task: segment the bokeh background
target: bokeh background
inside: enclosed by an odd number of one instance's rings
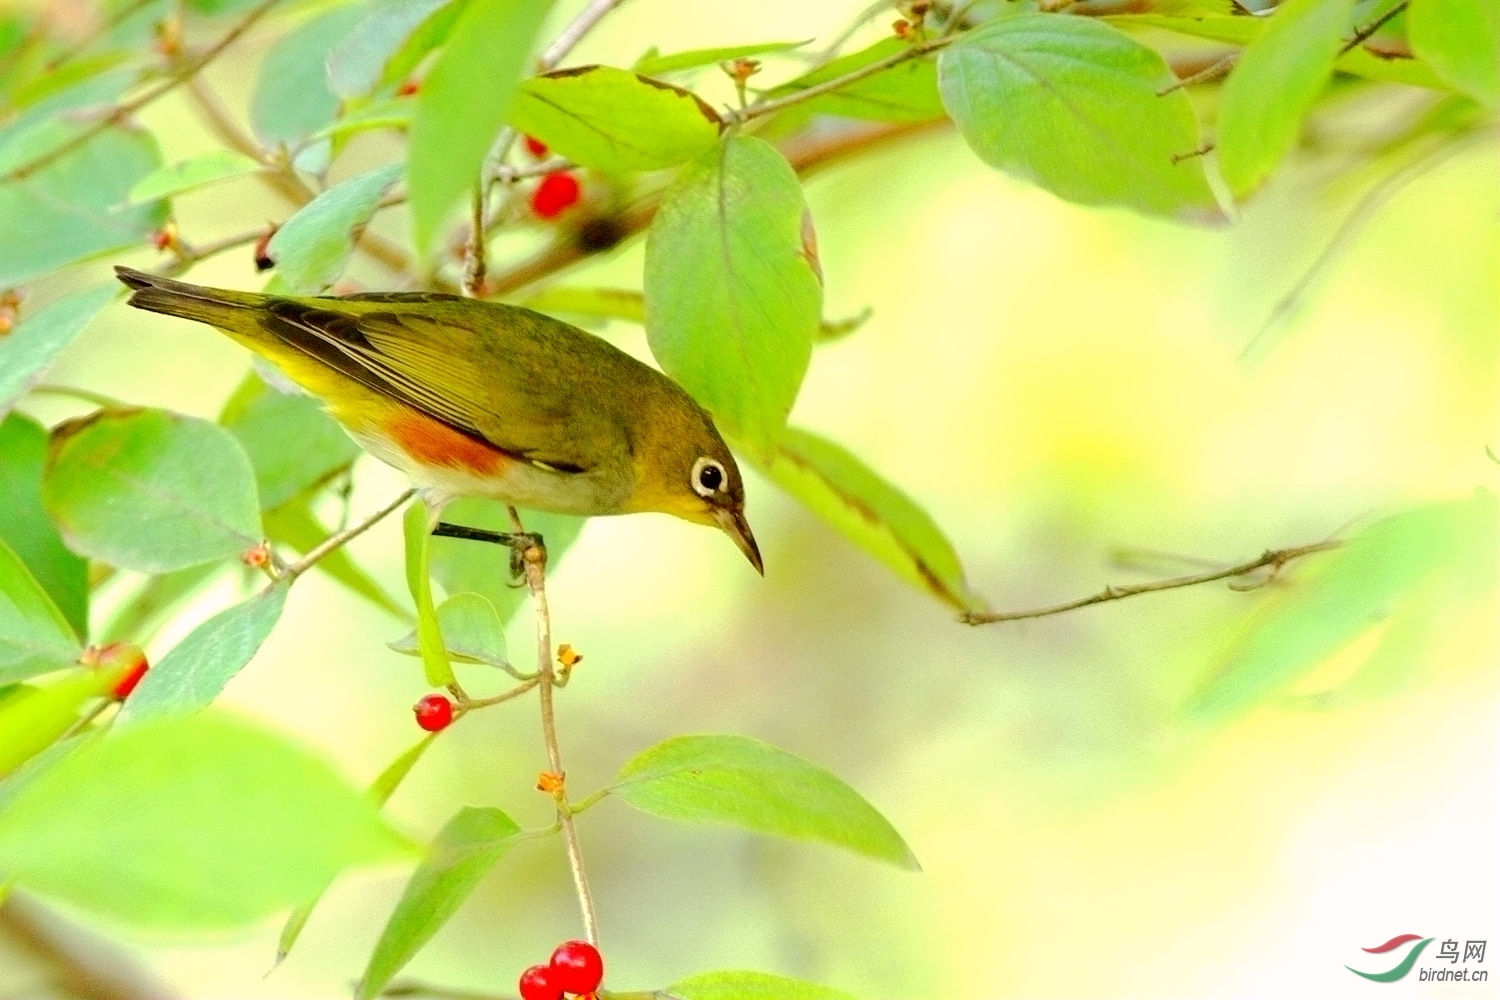
[[[558,708],[570,785],[578,794],[606,783],[623,760],[669,734],[724,731],[756,735],[833,769],[891,817],[924,866],[911,875],[824,848],[654,820],[608,800],[579,820],[613,989],[656,987],[700,970],[746,966],[829,983],[863,997],[1500,996],[1500,985],[1370,984],[1342,968],[1398,932],[1500,942],[1496,615],[1493,600],[1456,610],[1399,684],[1378,698],[1304,697],[1337,689],[1359,658],[1354,648],[1253,710],[1207,727],[1183,723],[1177,708],[1266,593],[1212,587],[1148,596],[1041,621],[971,629],[896,579],[751,473],[749,510],[769,568],[761,581],[721,536],[657,515],[593,521],[550,578],[555,635],[586,655]],[[981,166],[954,134],[939,132],[820,175],[809,183],[833,318],[874,308],[862,330],[817,352],[793,420],[843,442],[927,507],[955,541],[975,588],[1000,608],[1030,607],[1197,566],[1169,555],[1227,563],[1322,538],[1421,500],[1462,496],[1500,476],[1483,451],[1495,434],[1499,201],[1495,144],[1474,146],[1405,188],[1364,230],[1308,302],[1250,361],[1239,356],[1277,301],[1301,277],[1364,189],[1338,159],[1303,154],[1227,229],[1206,231],[1069,205]],[[302,583],[272,637],[223,700],[316,746],[362,784],[415,740],[409,705],[425,690],[417,662],[385,649],[405,628],[314,573]],[[403,869],[351,875],[319,907],[291,959],[268,976],[279,924],[192,942],[125,938],[127,948],[188,996],[329,997],[346,995],[405,880]],[[560,842],[518,846],[407,971],[412,978],[504,995],[519,971],[580,930]],[[67,351],[50,380],[213,418],[247,367],[243,350],[206,330],[114,307]],[[461,804],[497,804],[527,826],[546,823],[550,801],[530,789],[544,761],[532,700],[475,714],[438,741],[388,807],[400,828],[426,838]],[[652,43],[667,51],[752,40],[832,36],[861,3],[631,1],[577,55],[626,65]],[[286,214],[248,180],[181,199],[183,235],[232,232]],[[215,147],[184,107],[166,101],[147,111],[171,162]],[[269,32],[234,50],[209,75],[236,109],[243,109]],[[400,527],[392,520],[353,545],[355,555],[400,594]],[[251,583],[229,573],[152,642],[153,658]],[[639,244],[564,276],[566,283],[639,286]],[[370,510],[403,487],[395,472],[361,461],[353,509]],[[258,288],[247,253],[201,266],[196,281]],[[36,970],[0,952],[0,993],[26,996]],[[640,329],[619,323],[601,332],[646,358]],[[55,420],[74,404],[37,397],[24,408]],[[512,626],[512,649],[530,649],[529,616]],[[500,689],[499,680],[469,667],[469,690]],[[351,161],[390,159],[375,139]],[[404,232],[399,210],[377,222],[393,237]]]

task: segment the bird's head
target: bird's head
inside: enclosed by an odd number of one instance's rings
[[[681,400],[652,421],[652,432],[637,452],[637,485],[630,509],[662,512],[725,531],[760,574],[765,572],[758,547],[744,513],[745,495],[743,481],[731,452],[715,428],[709,414],[683,394]]]

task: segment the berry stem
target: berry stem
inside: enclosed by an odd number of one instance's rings
[[[545,549],[539,544],[525,549],[522,561],[525,579],[535,607],[538,650],[538,667],[537,674],[542,730],[550,772],[565,775],[556,728],[553,693],[555,683],[550,626],[550,617],[545,590]],[[598,946],[598,933],[594,905],[565,784],[555,792],[557,817],[563,836],[588,943]],[[514,531],[519,534],[525,531],[517,511],[512,505],[508,510]]]

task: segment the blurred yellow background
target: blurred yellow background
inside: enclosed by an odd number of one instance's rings
[[[1185,728],[1174,710],[1264,593],[1211,587],[1135,599],[1042,621],[971,629],[901,583],[752,474],[749,511],[769,567],[763,582],[719,535],[656,515],[593,521],[550,579],[555,636],[586,655],[558,707],[574,794],[605,784],[623,760],[669,734],[718,731],[753,734],[831,768],[891,817],[925,868],[913,876],[824,848],[654,820],[609,800],[579,819],[612,989],[653,988],[699,970],[745,966],[821,981],[863,997],[1498,996],[1500,986],[1366,982],[1345,970],[1368,947],[1401,933],[1500,940],[1494,603],[1455,614],[1399,687],[1380,700],[1277,700],[1214,728]],[[1493,143],[1459,155],[1397,196],[1256,362],[1237,356],[1327,241],[1359,191],[1329,184],[1329,163],[1298,161],[1229,228],[1211,232],[1071,206],[983,167],[953,134],[940,133],[821,175],[809,184],[833,318],[874,307],[864,329],[817,352],[793,421],[838,439],[925,505],[954,540],[975,588],[1000,608],[1024,608],[1193,567],[1168,560],[1144,573],[1110,563],[1120,547],[1238,563],[1268,548],[1313,542],[1416,500],[1465,495],[1500,474],[1483,452],[1496,436],[1497,158]],[[274,635],[223,698],[321,748],[360,783],[416,739],[408,706],[425,690],[417,662],[385,649],[405,628],[314,573],[299,587]],[[278,924],[227,939],[130,945],[185,993],[208,997],[345,996],[404,882],[404,870],[348,877],[319,907],[291,959],[268,977]],[[412,978],[504,995],[522,969],[580,930],[560,842],[518,846],[406,972]],[[67,352],[50,379],[212,418],[247,367],[243,350],[208,331],[115,307]],[[498,804],[526,826],[547,823],[550,801],[530,789],[545,762],[530,699],[467,718],[433,748],[389,806],[399,827],[426,838],[461,804]],[[862,3],[703,4],[636,0],[609,18],[577,58],[627,64],[651,43],[663,50],[833,34]],[[183,235],[220,234],[285,214],[248,181],[182,198]],[[169,163],[214,146],[180,105],[148,111]],[[389,521],[352,547],[394,592],[401,593],[399,526]],[[210,76],[243,109],[263,46],[246,44]],[[155,639],[152,659],[239,591],[227,578]],[[564,281],[639,287],[637,245]],[[362,459],[353,506],[369,511],[402,488],[396,473]],[[260,286],[244,253],[196,269],[193,280],[238,287]],[[645,357],[640,329],[614,324],[604,335]],[[1293,692],[1317,693],[1341,679],[1335,662]],[[25,408],[55,420],[69,405],[40,398]],[[529,614],[512,628],[512,650],[530,649]],[[499,690],[499,681],[469,667],[470,691]],[[373,143],[354,158],[391,156]]]

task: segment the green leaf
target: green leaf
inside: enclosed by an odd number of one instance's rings
[[[453,595],[437,607],[436,611],[446,649],[451,658],[465,662],[482,663],[512,671],[507,655],[504,631],[505,625],[491,601],[480,593],[462,592]],[[419,634],[415,630],[403,638],[389,644],[389,648],[404,654],[422,656]]]
[[[1124,29],[1136,28],[1165,30],[1188,36],[1239,45],[1247,45],[1259,38],[1267,24],[1267,17],[1224,14],[1207,14],[1192,16],[1176,16],[1157,13],[1111,15],[1105,18],[1108,23]]]
[[[552,315],[560,314],[593,319],[618,319],[644,325],[646,310],[644,293],[630,289],[552,286],[532,294],[520,303],[530,309]]]
[[[922,57],[910,59],[806,102],[802,111],[864,119],[898,122],[920,122],[944,117],[946,112],[939,93],[937,68],[931,58]],[[824,83],[892,57],[910,46],[898,38],[887,38],[859,51],[840,58],[771,90],[767,97],[781,98]]]
[[[326,540],[332,532],[317,520],[311,508],[316,495],[308,495],[287,503],[265,514],[266,534],[272,541],[292,547],[298,554],[305,554]],[[389,594],[384,587],[356,564],[346,547],[327,552],[315,565],[315,569],[327,575],[354,593],[402,621],[415,621],[412,613]]]
[[[0,288],[14,287],[70,264],[125,247],[142,246],[167,217],[167,206],[161,202],[114,211],[137,181],[161,166],[160,152],[149,132],[110,127],[19,180],[0,181],[0,226],[7,236],[0,244]],[[5,171],[25,166],[79,133],[84,126],[56,118],[0,152]]]
[[[379,86],[396,86],[407,80],[413,72],[433,50],[447,42],[460,18],[467,8],[469,0],[450,0],[435,10],[415,28],[386,63],[379,81]]]
[[[1440,77],[1491,108],[1500,105],[1500,6],[1492,0],[1412,0],[1406,18],[1408,36],[1413,52],[1432,67]]]
[[[680,980],[665,991],[668,995],[686,1000],[855,1000],[850,994],[822,986],[768,973],[740,970],[727,970],[702,973]]]
[[[737,59],[793,50],[809,44],[810,39],[796,42],[772,42],[691,50],[665,55],[654,54],[643,57],[632,67],[633,71],[644,76],[658,76],[695,69]]]
[[[967,585],[962,566],[951,544],[926,511],[902,491],[886,481],[843,447],[809,432],[788,427],[771,457],[763,459],[750,452],[749,458],[766,475],[830,525],[893,570],[902,579],[960,610],[981,611],[985,604]]]
[[[1223,218],[1199,156],[1189,156],[1203,145],[1190,98],[1180,89],[1161,95],[1177,81],[1160,55],[1117,29],[1088,18],[1053,14],[1024,14],[995,21],[967,34],[939,56],[940,87],[945,105],[971,148],[988,164],[1035,183],[1065,199],[1091,205],[1121,205],[1148,213],[1205,221]]]
[[[1304,120],[1331,75],[1351,19],[1353,0],[1289,0],[1276,9],[1260,38],[1244,51],[1222,89],[1218,125],[1217,150],[1222,174],[1236,196],[1244,196],[1259,187],[1298,140]]]
[[[321,291],[339,277],[353,249],[355,230],[362,228],[373,215],[385,191],[400,178],[401,164],[393,164],[358,175],[323,192],[303,207],[280,227],[268,245],[269,253],[276,262],[277,272],[289,288],[296,292],[309,293]]]
[[[226,404],[218,422],[237,437],[254,467],[260,503],[269,511],[324,483],[347,468],[361,450],[311,395],[279,392],[252,371],[247,374]]]
[[[431,525],[429,510],[424,502],[419,499],[409,505],[403,520],[406,574],[409,590],[416,604],[417,616],[417,631],[426,680],[431,687],[442,688],[455,683],[440,624],[432,601],[429,568],[429,554]]]
[[[386,66],[415,32],[439,10],[448,5],[449,0],[388,0],[369,11],[329,53],[327,59],[328,78],[333,92],[344,99],[369,94],[379,86]]]
[[[529,79],[518,90],[508,119],[515,128],[546,143],[553,151],[582,166],[614,172],[642,171],[671,167],[697,157],[717,141],[722,123],[716,112],[692,92],[610,66],[588,66],[557,71]]]
[[[135,83],[139,75],[135,70],[123,70],[95,76],[40,94],[34,91],[29,95],[33,102],[0,126],[0,175],[21,169],[37,157],[56,150],[65,143],[77,138],[78,130],[67,123],[86,121],[107,113]],[[23,99],[28,96],[24,91],[51,74],[44,74],[43,78],[34,78],[21,93]]]
[[[88,594],[87,562],[64,547],[59,533],[46,514],[42,502],[42,482],[47,450],[47,432],[39,423],[17,412],[0,421],[0,512],[0,541],[9,545],[62,614],[76,637],[88,635]],[[8,630],[0,629],[0,635],[8,635]]]
[[[339,98],[331,88],[325,64],[333,47],[347,36],[365,13],[361,5],[346,5],[332,10],[305,23],[273,46],[264,59],[251,101],[250,116],[253,130],[264,145],[274,148],[280,144],[293,149],[309,136],[333,122],[338,112]]]
[[[66,619],[11,547],[0,539],[0,683],[12,682],[47,673],[76,661],[81,651],[79,640]]]
[[[116,281],[74,292],[26,318],[7,334],[0,337],[0,416],[8,413],[14,402],[40,380],[57,355],[116,297],[119,290]]]
[[[407,776],[418,761],[435,740],[438,734],[434,732],[428,734],[390,764],[376,779],[366,791],[366,798],[378,807],[382,807]],[[325,887],[316,897],[294,909],[288,918],[279,937],[275,965],[279,965],[290,953],[327,887]]]
[[[1335,62],[1336,71],[1362,77],[1371,80],[1403,84],[1435,90],[1448,94],[1453,94],[1453,88],[1436,74],[1430,64],[1415,58],[1386,58],[1362,45],[1340,55]]]
[[[429,544],[432,576],[449,595],[472,592],[484,595],[495,609],[500,622],[508,623],[527,598],[526,588],[510,586],[510,552],[505,546],[432,535]],[[582,531],[586,518],[521,509],[519,513],[526,530],[543,535],[550,569],[554,570]],[[505,505],[497,501],[469,498],[452,502],[444,510],[444,521],[493,531],[508,532],[512,530]]]
[[[439,832],[427,855],[412,876],[385,927],[355,994],[361,1000],[369,1000],[380,995],[393,977],[450,918],[490,868],[513,846],[521,829],[503,812],[495,808],[463,807]]]
[[[411,133],[407,177],[415,245],[424,258],[431,256],[437,232],[456,203],[477,184],[481,167],[502,125],[508,120],[519,79],[524,72],[536,37],[551,7],[551,0],[470,0],[421,88]]]
[[[229,179],[255,173],[261,169],[261,164],[246,155],[232,150],[220,149],[160,168],[138,181],[129,191],[123,207],[154,202]]]
[[[55,744],[78,722],[84,706],[107,693],[130,668],[125,667],[109,671],[94,669],[73,670],[59,680],[41,687],[23,686],[14,694],[0,702],[0,775],[10,775]]]
[[[1421,610],[1423,589],[1442,577],[1459,580],[1470,593],[1491,594],[1495,589],[1496,507],[1494,495],[1480,491],[1471,499],[1420,506],[1371,524],[1335,551],[1310,557],[1296,572],[1295,583],[1265,602],[1236,634],[1186,708],[1192,715],[1217,716],[1244,708],[1279,689],[1390,617],[1396,629],[1411,609]]]
[[[920,867],[900,835],[883,816],[850,787],[824,769],[764,742],[738,735],[697,735],[670,738],[627,761],[610,791],[641,811],[669,819],[727,824],[795,839],[820,840],[912,871]]]
[[[55,428],[43,494],[47,509],[71,550],[116,566],[157,574],[238,555],[262,538],[253,470],[242,448],[229,432],[208,421],[160,410],[112,409]]]
[[[222,611],[200,624],[149,670],[122,707],[119,722],[134,722],[197,711],[210,705],[234,676],[246,665],[267,638],[283,611],[290,581],[282,581],[266,587],[254,597]]]
[[[668,190],[648,233],[644,272],[647,335],[653,354],[668,373],[712,413],[723,431],[761,449],[770,447],[782,430],[810,360],[812,339],[820,321],[823,290],[810,218],[794,171],[779,152],[756,137],[732,135],[687,167]]]
[[[308,898],[344,867],[389,861],[408,852],[405,841],[381,821],[377,809],[321,760],[268,731],[222,716],[206,714],[133,726],[77,748],[20,790],[0,819],[0,872],[8,872],[20,886],[98,915],[143,928],[201,931],[247,924]]]

